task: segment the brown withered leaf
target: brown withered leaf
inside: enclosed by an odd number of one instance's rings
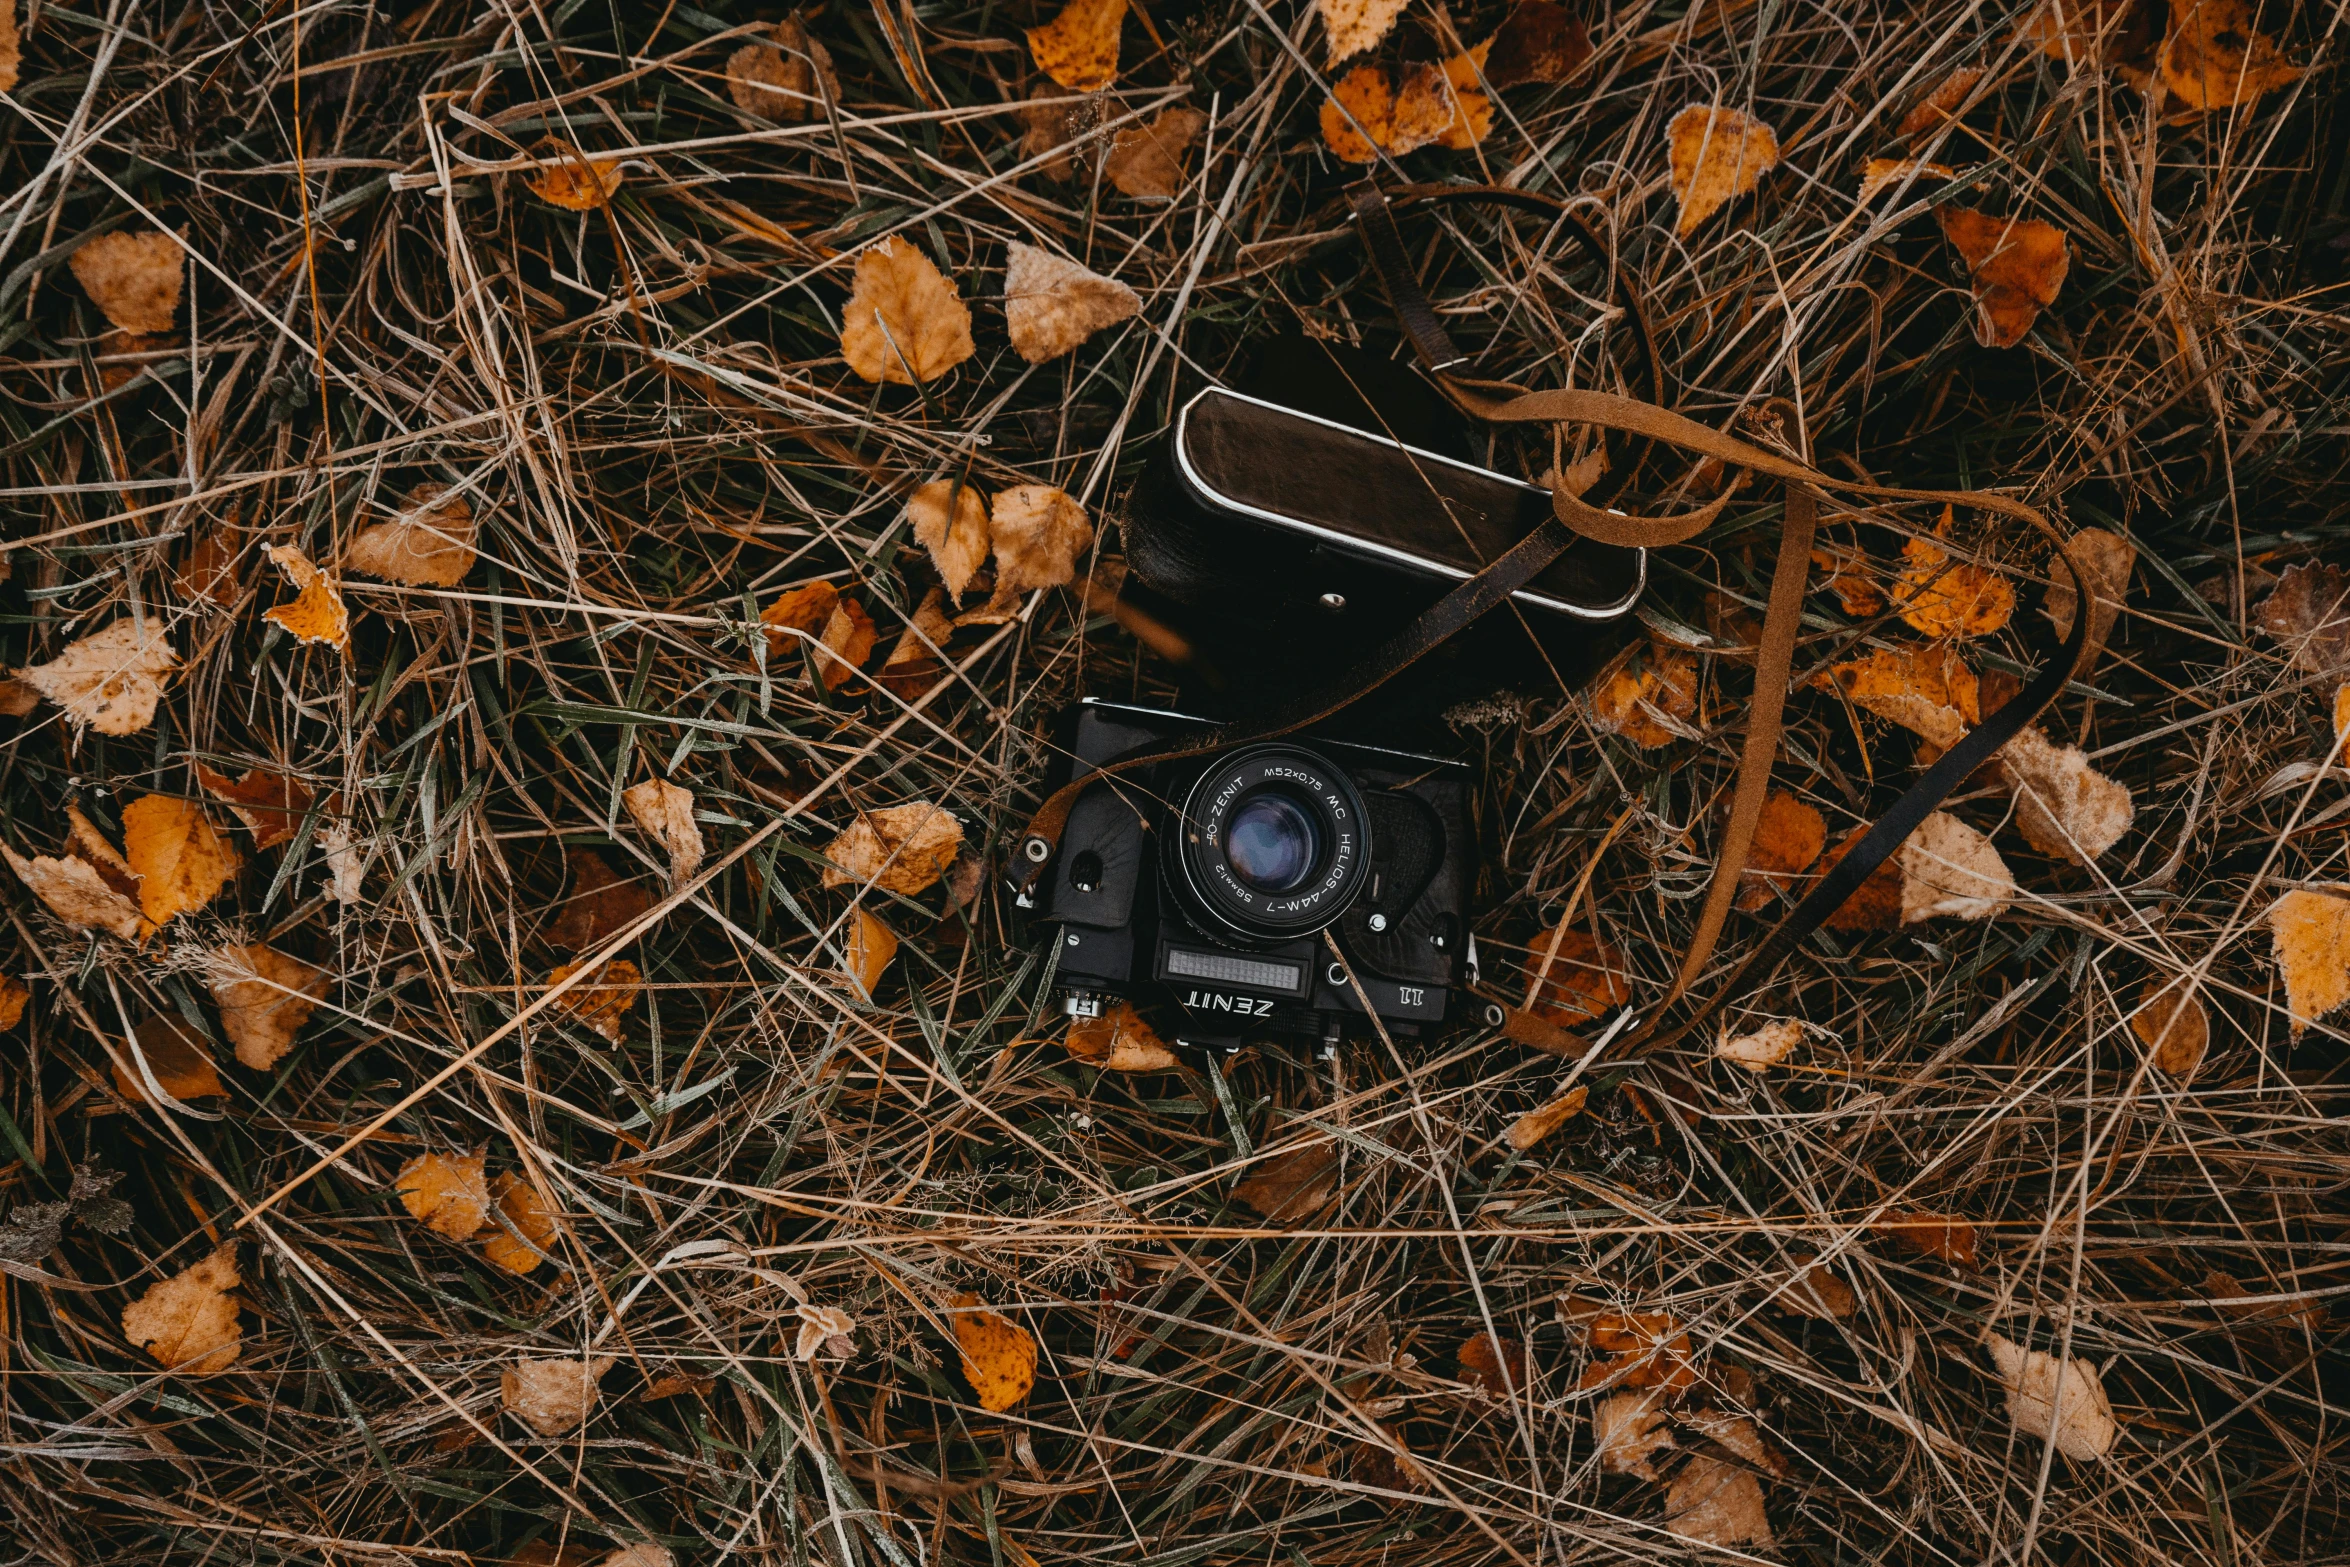
[[[256,1071],[270,1071],[292,1048],[295,1039],[328,989],[330,977],[324,970],[260,943],[221,948],[208,984],[221,1016],[222,1027],[240,1063]]]
[[[21,42],[15,14],[17,0],[0,0],[0,93],[13,92],[18,83],[21,63]]]
[[[1886,597],[1876,578],[1876,567],[1865,553],[1855,548],[1823,544],[1811,552],[1811,564],[1820,572],[1819,587],[1834,593],[1844,614],[1855,619],[1866,619],[1883,613],[1888,607]]]
[[[2311,674],[2326,674],[2350,667],[2350,573],[2332,564],[2303,563],[2287,568],[2267,597],[2254,609],[2253,622],[2263,633],[2287,647],[2293,666]]]
[[[2091,654],[2103,647],[2126,598],[2137,552],[2131,543],[2108,530],[2094,527],[2077,530],[2065,541],[2088,579],[2093,605],[2087,636],[2087,646]],[[2077,597],[2071,574],[2060,560],[2052,563],[2050,583],[2042,606],[2060,639],[2071,636]]]
[[[1772,1304],[1780,1309],[1819,1320],[1840,1320],[1849,1318],[1857,1312],[1859,1304],[1857,1293],[1813,1254],[1799,1252],[1792,1255],[1794,1270],[1784,1289],[1773,1297]]]
[[[1737,907],[1750,911],[1764,907],[1776,893],[1793,891],[1796,878],[1808,871],[1824,851],[1826,843],[1826,820],[1816,808],[1787,791],[1774,791],[1767,799],[1760,814],[1744,872]]]
[[[2050,0],[2019,29],[2019,37],[2049,57],[2066,61],[2072,70],[2116,69],[2131,86],[2142,89],[2148,82],[2157,42],[2153,28],[2156,8],[2139,0]]]
[[[1900,861],[1897,856],[1888,858],[1823,922],[1829,930],[1851,933],[1899,929],[1903,912],[1903,878]],[[1821,862],[1818,870],[1824,876],[1861,841],[1867,830],[1861,827],[1835,846]]]
[[[1763,176],[1777,166],[1781,152],[1773,128],[1737,109],[1691,104],[1675,115],[1667,130],[1671,185],[1679,207],[1678,235],[1685,240],[1725,204],[1754,190]]]
[[[1503,1398],[1522,1396],[1529,1387],[1526,1357],[1522,1346],[1515,1340],[1499,1340],[1490,1331],[1474,1335],[1462,1344],[1457,1353],[1460,1380],[1478,1390]]]
[[[1831,665],[1813,683],[1838,692],[1861,709],[1907,728],[1945,750],[1956,743],[1971,726],[1981,721],[1979,680],[1954,651],[1944,647],[1909,647],[1872,650],[1866,658]]]
[[[1999,775],[2015,799],[2015,823],[2029,843],[2041,851],[2086,866],[2113,847],[2129,830],[2134,820],[2134,803],[2128,787],[2095,770],[2077,747],[2056,745],[2036,726],[2026,726],[1998,752]]]
[[[0,677],[0,717],[23,718],[32,712],[41,702],[41,694],[25,681],[12,677]]]
[[[1530,988],[1526,1008],[1547,1020],[1568,1029],[1606,1013],[1630,999],[1629,970],[1622,955],[1606,947],[1580,926],[1563,922],[1535,939],[1524,962]]]
[[[565,851],[571,889],[546,937],[556,947],[579,952],[598,947],[652,909],[653,899],[638,882],[617,877],[599,852],[576,848]]]
[[[1699,1377],[1686,1328],[1669,1313],[1620,1313],[1602,1310],[1579,1323],[1594,1357],[1579,1380],[1579,1390],[1588,1391],[1602,1386],[1653,1387],[1676,1393],[1695,1385]]]
[[[1747,1546],[1764,1551],[1775,1549],[1776,1542],[1769,1523],[1760,1479],[1750,1467],[1700,1452],[1692,1455],[1669,1483],[1665,1500],[1664,1527],[1679,1538],[1728,1550]],[[1693,1420],[1702,1434],[1743,1457],[1742,1449],[1762,1447],[1749,1422],[1733,1415]]]
[[[938,479],[918,487],[909,498],[906,510],[915,537],[928,553],[947,591],[958,603],[973,576],[985,562],[991,546],[986,498],[977,488]]]
[[[574,1429],[586,1420],[596,1404],[600,1379],[616,1362],[616,1356],[601,1355],[580,1359],[556,1358],[524,1360],[506,1369],[501,1376],[501,1407],[516,1415],[543,1436],[559,1436]]]
[[[1187,178],[1186,155],[1207,127],[1208,116],[1198,109],[1172,105],[1160,111],[1147,126],[1130,126],[1116,133],[1103,166],[1104,174],[1121,193],[1139,200],[1172,201],[1181,191]]]
[[[1097,274],[1075,262],[1014,240],[1009,246],[1005,308],[1009,335],[1016,351],[1031,364],[1044,363],[1074,351],[1097,332],[1139,314],[1141,298],[1127,285]]]
[[[1969,65],[1950,72],[1908,112],[1898,126],[1896,134],[1905,138],[1927,134],[1954,120],[1964,102],[1985,74],[1984,68]]]
[[[2015,590],[2002,575],[1984,566],[1956,560],[1936,541],[1914,536],[1904,542],[1904,561],[1892,594],[1906,624],[1931,637],[1973,638],[1992,635],[2007,626],[2016,606]],[[1953,508],[1946,505],[1936,531],[1937,538],[1947,538],[1953,521]]]
[[[487,1221],[491,1201],[485,1173],[486,1150],[467,1154],[422,1153],[407,1161],[395,1175],[393,1187],[410,1215],[444,1238],[461,1243],[471,1239]]]
[[[925,595],[884,662],[876,682],[900,699],[912,703],[931,689],[946,672],[942,653],[955,628],[946,611],[946,588],[934,585]]]
[[[32,997],[30,989],[13,976],[0,976],[0,1032],[11,1031],[23,1017]]]
[[[1530,83],[1558,84],[1571,80],[1591,58],[1594,50],[1585,24],[1555,0],[1519,0],[1490,40],[1484,71],[1487,83],[1497,90]]]
[[[559,1232],[555,1219],[532,1184],[513,1174],[503,1174],[491,1184],[491,1221],[498,1227],[486,1237],[481,1248],[485,1260],[511,1274],[528,1275],[551,1253]]]
[[[236,1362],[243,1347],[236,1299],[228,1293],[241,1284],[233,1245],[226,1244],[171,1278],[154,1283],[123,1310],[121,1320],[125,1338],[167,1369],[193,1374],[221,1372]]]
[[[1233,1189],[1232,1198],[1274,1224],[1300,1224],[1316,1217],[1337,1197],[1340,1181],[1339,1150],[1327,1142],[1308,1142],[1261,1159],[1251,1176]]]
[[[29,860],[2,844],[0,852],[20,880],[65,924],[79,930],[106,930],[127,940],[138,936],[142,919],[137,901],[136,880],[127,876],[128,890],[109,879],[103,867],[73,852],[63,857],[33,856]]]
[[[210,527],[190,541],[174,577],[174,588],[191,603],[205,603],[224,609],[234,609],[240,595],[235,567],[240,549],[233,534],[233,515],[230,522]]]
[[[111,1072],[118,1092],[133,1103],[156,1104],[145,1083],[149,1075],[164,1094],[179,1102],[226,1095],[209,1043],[181,1018],[157,1012],[139,1024],[129,1040],[121,1041],[115,1049]]]
[[[123,857],[132,873],[139,877],[139,898],[143,915],[151,927],[160,927],[178,916],[204,908],[235,873],[243,860],[235,847],[217,833],[195,802],[159,795],[145,795],[123,807],[124,842]]]
[[[1914,178],[1919,181],[1945,181],[1956,177],[1956,170],[1948,165],[1924,160],[1871,158],[1865,162],[1858,200],[1864,206],[1879,194]]]
[[[826,846],[823,885],[833,887],[870,883],[888,891],[912,896],[938,880],[963,843],[963,826],[951,813],[924,801],[865,812]]]
[[[1901,922],[1909,924],[1933,918],[1988,919],[2003,911],[2017,896],[2017,883],[1990,839],[1956,816],[1941,811],[1929,814],[1902,844],[1893,859],[1901,871]]]
[[[1875,1227],[1890,1237],[1894,1244],[1904,1250],[1969,1270],[1979,1265],[1977,1232],[1973,1224],[1963,1218],[1916,1209],[1888,1210]]]
[[[1946,205],[1936,210],[1944,235],[1959,252],[1969,271],[1977,307],[1976,336],[1984,346],[2006,348],[2021,342],[2042,310],[2056,301],[2069,267],[2069,244],[2063,232],[2040,220],[1996,217],[1974,209]]]
[[[1048,82],[1033,89],[1020,114],[1025,130],[1021,146],[1023,160],[1044,159],[1037,171],[1055,182],[1066,182],[1078,173],[1077,162],[1081,153],[1089,169],[1099,155],[1093,146],[1078,147],[1079,139],[1102,123],[1102,100],[1091,96],[1071,101],[1065,90]]]
[[[1658,1455],[1677,1447],[1663,1404],[1667,1396],[1662,1389],[1616,1391],[1594,1402],[1592,1412],[1594,1446],[1602,1468],[1608,1473],[1630,1475],[1653,1481],[1662,1478],[1655,1464]]]
[[[1988,1335],[1985,1346],[2006,1388],[2009,1413],[2018,1432],[2045,1440],[2076,1462],[2103,1459],[2120,1435],[2097,1366],[2077,1356],[2067,1359],[2023,1347],[1995,1333]]]
[[[416,486],[406,494],[393,518],[362,528],[350,545],[344,561],[349,569],[387,580],[429,586],[455,586],[465,578],[475,562],[476,521],[468,498],[445,484],[429,483]]]
[[[674,889],[691,881],[702,864],[707,848],[696,816],[694,793],[664,779],[648,779],[624,789],[621,800],[637,827],[664,849],[670,863],[670,884]]]
[[[1324,22],[1327,38],[1326,64],[1334,66],[1376,45],[1390,33],[1410,0],[1315,0],[1315,7]]]
[[[1151,1026],[1138,1014],[1130,1002],[1120,1000],[1105,1008],[1100,1018],[1073,1018],[1062,1043],[1073,1058],[1104,1070],[1127,1072],[1156,1072],[1174,1069],[1177,1058]]]
[[[643,986],[642,975],[634,963],[624,959],[613,959],[554,1001],[553,1006],[616,1045],[621,1042],[624,1022]],[[559,985],[581,971],[583,965],[571,964],[557,966],[550,975],[549,985]]]
[[[2297,1038],[2311,1024],[2322,1020],[2350,1001],[2350,899],[2296,888],[2280,896],[2267,914],[2274,954],[2286,987],[2292,1035]]]
[[[812,37],[796,15],[775,22],[771,41],[748,42],[730,55],[726,63],[726,84],[730,97],[739,109],[778,122],[805,121],[839,98],[838,80],[828,49]]]
[[[2158,60],[2163,83],[2174,98],[2191,109],[2210,111],[2250,104],[2267,92],[2294,84],[2304,75],[2272,38],[2258,31],[2259,5],[2245,0],[2172,0],[2169,10],[2169,31]],[[2290,15],[2289,7],[2277,6],[2274,15]]]
[[[105,735],[120,736],[140,732],[150,725],[167,676],[179,666],[161,624],[151,618],[127,617],[69,644],[56,660],[23,668],[18,677],[64,710],[77,729],[87,727]]]
[[[542,200],[565,210],[584,213],[606,207],[621,184],[625,173],[620,159],[591,157],[551,137],[533,148],[533,155],[544,163],[528,182],[528,188]]]
[[[297,779],[286,773],[249,768],[241,778],[233,778],[199,761],[193,765],[198,780],[207,792],[227,806],[251,833],[257,850],[279,846],[294,839],[314,800],[312,792]]]
[[[2147,981],[2137,1011],[2130,1017],[2133,1030],[2153,1054],[2154,1065],[2168,1076],[2184,1080],[2192,1075],[2207,1053],[2210,1034],[2209,1015],[2195,993],[2180,979],[2158,976]]]
[[[848,366],[867,382],[905,385],[930,381],[976,354],[969,311],[956,288],[913,242],[894,236],[867,248],[856,261],[852,294],[843,311],[841,349]]]
[[[1110,88],[1117,79],[1120,35],[1128,0],[1069,0],[1049,24],[1026,31],[1030,52],[1038,67],[1058,85],[1074,91],[1095,92]]]
[[[1588,1099],[1588,1085],[1578,1084],[1518,1118],[1505,1133],[1505,1139],[1512,1148],[1521,1152],[1530,1150],[1582,1111]]]
[[[1714,1056],[1758,1074],[1783,1062],[1801,1046],[1807,1037],[1807,1030],[1801,1021],[1783,1019],[1769,1021],[1751,1031],[1733,1035],[1726,1030],[1714,1049]]]
[[[175,331],[183,286],[184,250],[178,238],[167,232],[118,230],[92,238],[74,251],[68,265],[92,301],[114,326],[131,334],[166,334]]]

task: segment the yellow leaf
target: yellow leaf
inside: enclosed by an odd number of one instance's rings
[[[1014,240],[1009,245],[1005,308],[1009,335],[1015,349],[1030,363],[1044,363],[1072,351],[1102,329],[1135,316],[1141,310],[1141,298],[1127,285],[1099,275],[1070,260]]]
[[[842,353],[851,370],[869,382],[907,384],[934,379],[975,354],[969,313],[956,288],[918,247],[903,238],[890,238],[867,249],[857,259],[851,296],[843,312]]]
[[[241,1283],[233,1246],[224,1246],[170,1278],[151,1285],[121,1313],[125,1337],[165,1368],[196,1374],[219,1372],[234,1364],[242,1350],[237,1301],[227,1293]]]
[[[56,660],[21,670],[23,682],[63,708],[75,726],[93,728],[103,735],[120,736],[142,731],[150,725],[167,675],[179,666],[160,623],[127,617],[68,645]]]
[[[68,264],[87,294],[114,326],[130,333],[163,334],[175,331],[183,283],[184,251],[177,237],[154,231],[136,233],[120,230],[96,237],[76,249]]]
[[[2280,896],[2268,914],[2274,952],[2286,987],[2292,1034],[2297,1038],[2310,1024],[2321,1020],[2350,1000],[2350,899],[2299,889]]]
[[[869,1002],[877,985],[899,946],[899,939],[882,920],[860,907],[851,911],[851,921],[845,952],[849,976]]]
[[[395,1175],[394,1186],[408,1212],[433,1232],[458,1243],[468,1240],[487,1222],[490,1199],[485,1173],[485,1151],[468,1155],[427,1152],[408,1161]]]
[[[1785,790],[1770,794],[1759,816],[1742,878],[1738,907],[1749,911],[1766,905],[1775,891],[1792,890],[1794,879],[1816,863],[1826,844],[1826,822],[1818,810]]]
[[[664,849],[670,861],[670,881],[673,888],[685,885],[698,872],[706,851],[704,839],[694,813],[695,797],[690,791],[662,779],[650,779],[624,789],[621,800],[638,827]]]
[[[909,499],[906,510],[916,540],[926,549],[948,592],[957,602],[986,558],[991,544],[986,499],[977,488],[939,479],[919,486]]]
[[[1376,45],[1393,29],[1410,0],[1315,0],[1316,8],[1325,24],[1328,47],[1326,64],[1335,65]]]
[[[623,181],[624,173],[620,159],[592,159],[561,143],[549,139],[534,149],[534,155],[545,163],[530,180],[528,188],[541,199],[568,211],[585,212],[604,208]]]
[[[826,887],[871,883],[888,891],[910,895],[935,884],[962,845],[963,828],[953,815],[927,802],[918,802],[864,813],[825,847],[824,856],[829,863],[821,879]]]
[[[226,947],[216,955],[220,963],[208,985],[220,1011],[223,1028],[240,1063],[254,1070],[269,1071],[284,1057],[327,989],[330,976],[323,970],[261,944]]]
[[[31,991],[13,976],[0,976],[0,1032],[11,1030],[21,1019],[31,999]]]
[[[591,974],[584,982],[555,999],[554,1006],[614,1044],[621,1043],[622,1026],[642,986],[642,976],[636,965],[625,959],[613,959]],[[559,985],[581,970],[583,965],[559,965],[550,976],[550,985]]]
[[[2039,728],[2025,727],[1999,751],[1999,776],[2014,795],[2016,824],[2028,842],[2041,851],[2086,866],[2110,849],[2128,832],[2134,820],[2134,802],[2129,788],[2095,770],[2077,747],[2055,745]]]
[[[1814,682],[1839,692],[1853,704],[1877,716],[1898,723],[1945,749],[1957,742],[1980,717],[1978,677],[1948,648],[1874,649],[1866,658],[1833,665]]]
[[[1037,66],[1060,86],[1076,91],[1095,92],[1109,88],[1117,78],[1119,38],[1128,0],[1070,0],[1049,24],[1026,31],[1030,50]]]
[[[1973,209],[1945,205],[1936,212],[1944,234],[1966,262],[1978,308],[1975,334],[1982,345],[2005,348],[2021,342],[2044,307],[2054,304],[2069,267],[2069,245],[2063,232],[2040,220],[1995,217]]]
[[[1930,161],[1871,158],[1866,161],[1858,200],[1865,205],[1885,190],[1901,184],[1913,177],[1921,181],[1947,180],[1955,177],[1956,171],[1947,165]]]
[[[1319,120],[1326,145],[1345,162],[1369,163],[1382,151],[1397,157],[1432,143],[1463,151],[1481,142],[1490,133],[1493,111],[1491,100],[1480,84],[1481,67],[1492,44],[1491,39],[1444,62],[1421,62],[1405,69],[1399,81],[1387,68],[1366,63],[1342,78],[1322,107]]]
[[[773,26],[773,42],[751,42],[736,50],[726,62],[727,91],[739,109],[778,122],[804,121],[827,103],[838,101],[839,91],[833,63],[826,46],[811,37],[796,17],[785,17]]]
[[[1753,191],[1762,177],[1776,167],[1781,153],[1774,131],[1769,126],[1739,110],[1693,104],[1678,113],[1668,127],[1671,185],[1679,206],[1678,235],[1685,239],[1729,201]]]
[[[1151,1072],[1171,1070],[1177,1058],[1129,1002],[1121,1000],[1106,1008],[1099,1018],[1073,1018],[1063,1039],[1064,1047],[1072,1057],[1101,1069],[1128,1072]]]
[[[336,585],[295,546],[272,545],[267,554],[297,590],[296,601],[264,611],[264,618],[277,624],[304,643],[321,643],[348,652],[349,616]]]
[[[1589,694],[1593,724],[1604,732],[1615,732],[1646,750],[1662,747],[1681,737],[1677,726],[1695,713],[1698,675],[1696,660],[1684,652],[1653,644],[1629,661],[1612,665]]]
[[[355,536],[344,561],[349,569],[387,580],[420,585],[454,586],[463,580],[475,562],[476,523],[469,500],[444,484],[423,484],[409,491],[393,520],[371,524]]]
[[[600,1379],[616,1362],[615,1356],[605,1355],[583,1359],[556,1358],[524,1360],[506,1369],[501,1376],[502,1408],[519,1417],[543,1436],[558,1436],[578,1427],[595,1407]]]
[[[491,1217],[499,1228],[485,1239],[482,1249],[484,1259],[510,1273],[527,1276],[553,1249],[558,1233],[557,1224],[533,1185],[510,1173],[499,1177],[491,1186]]]
[[[239,852],[217,833],[194,802],[160,795],[145,795],[123,808],[124,856],[131,871],[140,878],[139,895],[142,911],[150,925],[158,928],[181,914],[203,909],[242,864]]]
[[[2133,1030],[2152,1053],[2155,1067],[2178,1080],[2190,1077],[2202,1061],[2208,1047],[2210,1028],[2207,1011],[2183,979],[2157,975],[2146,983],[2138,1010],[2130,1017]]]
[[[996,565],[996,594],[999,599],[1028,590],[1069,584],[1074,579],[1076,560],[1093,542],[1093,529],[1084,508],[1055,486],[1031,484],[1015,486],[998,493],[992,500],[990,522]]]
[[[1033,1385],[1039,1350],[1034,1338],[1024,1329],[991,1310],[975,1295],[961,1292],[952,1298],[953,1326],[964,1372],[984,1409],[999,1413],[1011,1410],[1025,1400]]]
[[[1521,1152],[1531,1150],[1561,1126],[1582,1112],[1588,1098],[1589,1088],[1580,1084],[1518,1118],[1505,1133],[1505,1139],[1512,1148]]]
[[[2060,1360],[2057,1356],[2024,1348],[1995,1333],[1988,1337],[1986,1347],[2006,1389],[2009,1413],[2017,1431],[2049,1442],[2067,1457],[2081,1462],[2101,1459],[2113,1448],[2119,1432],[2097,1367],[2083,1359]]]
[[[2172,0],[2169,30],[2160,58],[2161,76],[2170,93],[2190,108],[2207,111],[2250,104],[2269,91],[2293,84],[2305,73],[2282,53],[2275,41],[2257,30],[2258,7],[2240,0]]]

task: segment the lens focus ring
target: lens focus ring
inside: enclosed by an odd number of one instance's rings
[[[1360,794],[1346,773],[1314,750],[1275,744],[1241,751],[1210,765],[1193,787],[1167,844],[1186,902],[1214,928],[1248,941],[1275,942],[1314,932],[1338,919],[1368,881],[1371,848],[1368,825]]]

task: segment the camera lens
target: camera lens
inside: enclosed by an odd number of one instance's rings
[[[1241,797],[1232,808],[1225,829],[1225,856],[1235,875],[1248,886],[1269,894],[1293,893],[1311,877],[1322,857],[1322,836],[1313,816],[1295,799],[1277,788],[1262,788]]]
[[[1315,751],[1295,745],[1267,745],[1232,753],[1209,764],[1189,791],[1176,829],[1163,840],[1173,887],[1201,930],[1244,943],[1274,944],[1318,931],[1339,918],[1367,883],[1372,852],[1369,824],[1358,788],[1343,770]]]

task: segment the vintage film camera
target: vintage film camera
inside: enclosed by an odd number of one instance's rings
[[[1178,1037],[1191,1044],[1235,1044],[1247,1033],[1300,1033],[1334,1043],[1367,1004],[1392,1034],[1420,1034],[1485,1010],[1462,990],[1477,977],[1469,907],[1476,867],[1468,769],[1459,761],[1373,741],[1358,711],[1344,735],[1324,726],[1127,771],[1078,795],[1050,864],[1023,901],[1052,932],[1067,1011],[1092,1017],[1112,998],[1172,1001],[1184,1014]],[[1224,595],[1244,562],[1256,616],[1305,618],[1314,639],[1337,649],[1401,625],[1528,532],[1548,512],[1550,493],[1507,476],[1264,400],[1212,387],[1181,410],[1167,454],[1141,482],[1127,527],[1128,562],[1150,588],[1178,604]],[[1518,635],[1582,637],[1632,608],[1646,580],[1643,551],[1579,545],[1513,596]],[[1067,719],[1055,785],[1082,779],[1117,757],[1172,748],[1214,726],[1187,714],[1088,700]]]

